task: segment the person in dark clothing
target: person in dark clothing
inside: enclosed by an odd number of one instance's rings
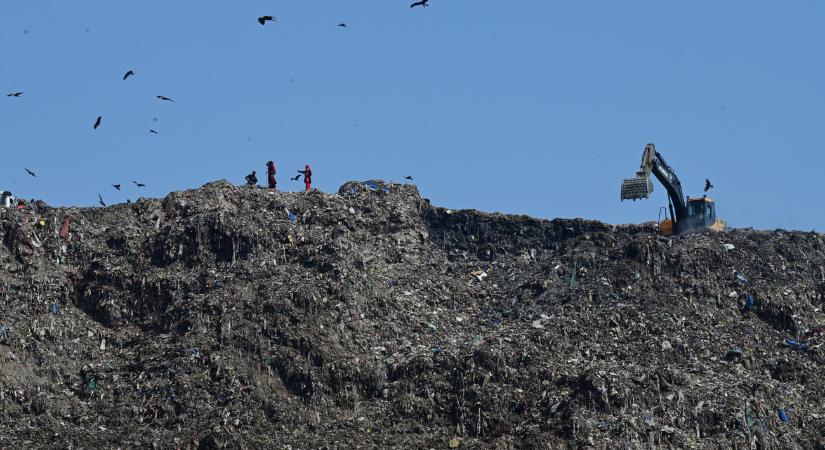
[[[252,186],[257,185],[258,179],[257,181],[256,172],[253,170],[251,174],[250,174],[245,177],[247,184],[248,185]]]
[[[272,189],[276,189],[277,183],[275,177],[276,173],[276,169],[275,165],[273,161],[268,161],[266,165],[267,169],[267,174],[268,188]]]
[[[312,174],[309,163],[307,164],[304,171],[297,171],[300,173],[304,175],[304,181],[306,188],[308,192],[311,188],[311,180]]]

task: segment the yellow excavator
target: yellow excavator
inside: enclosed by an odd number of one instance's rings
[[[714,200],[705,196],[698,198],[685,198],[682,192],[681,183],[673,170],[656,150],[654,144],[647,144],[644,151],[640,170],[636,174],[636,178],[623,179],[621,189],[621,200],[634,200],[648,198],[653,191],[653,184],[650,178],[651,172],[662,184],[668,193],[670,218],[666,218],[659,223],[659,230],[661,234],[668,236],[707,228],[716,231],[721,231],[726,227],[726,223],[717,217]]]

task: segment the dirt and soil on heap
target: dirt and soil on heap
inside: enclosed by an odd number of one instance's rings
[[[614,226],[586,220],[547,220],[434,207],[411,185],[347,182],[337,194],[276,192],[215,182],[202,188],[105,208],[51,208],[41,202],[0,215],[0,447],[15,448],[588,448],[825,448],[825,378],[821,345],[825,337],[825,239],[818,233],[738,230],[670,238],[658,236],[652,226]]]

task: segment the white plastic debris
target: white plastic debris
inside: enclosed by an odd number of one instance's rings
[[[475,276],[480,282],[484,280],[483,279],[487,277],[489,275],[485,272],[486,271],[479,270],[471,272],[471,275]]]

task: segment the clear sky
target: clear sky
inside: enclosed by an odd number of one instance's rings
[[[655,220],[659,208],[668,202],[660,184],[650,200],[620,203],[620,182],[637,171],[645,144],[652,141],[677,172],[687,195],[701,195],[706,176],[712,180],[719,214],[735,227],[825,230],[824,187],[821,174],[825,166],[825,2],[785,0],[666,1],[566,0],[475,1],[431,0],[429,8],[409,8],[409,0],[305,1],[121,1],[5,0],[0,20],[0,188],[54,205],[95,205],[99,192],[111,203],[195,187],[222,177],[240,185],[251,169],[263,174],[268,158],[278,163],[280,187],[296,191],[301,185],[286,178],[310,162],[316,187],[331,193],[347,180],[376,178],[399,181],[411,174],[423,195],[439,206],[554,217],[581,217],[622,224]],[[276,15],[280,21],[262,26],[255,19],[261,15]],[[104,121],[97,131],[91,126],[99,114]],[[130,180],[149,185],[138,193]],[[38,173],[37,179],[24,174],[24,166]],[[120,79],[128,69],[136,73],[127,81]],[[169,96],[175,103],[156,100],[155,95]],[[108,186],[123,183],[123,193]],[[4,95],[23,90],[19,98]]]

